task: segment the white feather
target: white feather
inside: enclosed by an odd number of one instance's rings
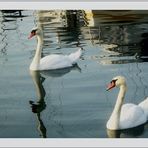
[[[147,121],[146,115],[143,110],[142,108],[137,105],[133,104],[124,104],[121,109],[120,123],[119,127],[120,125],[120,129],[125,129],[135,127],[144,123]]]

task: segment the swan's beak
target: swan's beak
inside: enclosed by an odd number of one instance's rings
[[[115,82],[113,81],[111,81],[108,85],[106,90],[108,91],[115,87]]]

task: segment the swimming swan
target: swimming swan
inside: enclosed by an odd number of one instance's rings
[[[115,106],[111,115],[106,125],[107,127],[107,129],[114,130],[126,129],[135,127],[143,124],[147,121],[148,117],[148,97],[138,105],[132,104],[133,103],[123,105],[125,95],[127,88],[125,78],[122,76],[118,76],[114,78],[113,78],[109,85],[108,84],[107,90],[109,90],[115,87],[119,87],[119,92]]]
[[[39,28],[33,28],[29,37],[27,38],[30,39],[34,36],[37,36],[37,48],[35,54],[35,55],[31,64],[30,65],[30,70],[35,70],[33,71],[42,70],[51,70],[60,69],[68,67],[72,67],[77,61],[80,57],[82,52],[81,50],[82,50],[79,46],[79,50],[75,52],[70,54],[70,55],[51,54],[42,58],[41,57],[42,48],[43,42],[43,33],[41,29]]]

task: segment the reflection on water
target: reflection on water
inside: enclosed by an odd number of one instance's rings
[[[49,48],[59,49],[64,47],[71,48],[80,45],[80,34],[78,25],[77,20],[77,13],[72,13],[68,11],[58,10],[60,11],[40,11],[36,13],[36,15],[37,25],[38,25],[43,29],[44,33],[44,47],[45,49],[51,47]]]
[[[74,67],[67,68],[56,70],[37,71],[30,71],[31,76],[35,86],[37,95],[37,103],[33,102],[35,101],[30,100],[29,103],[31,104],[32,112],[36,114],[38,123],[38,129],[40,133],[40,136],[44,138],[46,138],[47,137],[46,132],[46,128],[41,118],[41,112],[45,110],[46,108],[46,104],[44,98],[45,100],[46,92],[44,88],[43,83],[44,82],[46,78],[43,76],[50,77],[61,77],[68,73],[72,70],[76,70],[81,71],[81,70],[78,66],[77,64],[73,66]]]
[[[8,47],[7,46],[9,45],[8,41],[8,37],[9,33],[6,32],[13,30],[17,30],[18,28],[17,22],[17,18],[22,18],[26,16],[22,15],[22,10],[1,10],[0,13],[0,43],[1,41],[0,48],[0,58],[2,54],[2,56],[4,60],[4,62],[3,63],[7,61],[8,60],[7,57],[7,51]]]
[[[37,11],[36,16],[37,24],[43,28],[44,32],[44,43],[45,51],[49,46],[55,48],[60,49],[64,47],[68,47],[73,48],[78,45],[85,46],[86,43],[82,42],[83,39],[87,40],[91,44],[100,48],[104,51],[103,55],[96,55],[95,59],[98,60],[103,56],[103,60],[102,58],[100,63],[115,64],[124,63],[122,64],[137,62],[148,62],[148,57],[147,59],[148,54],[147,47],[148,31],[146,23],[147,23],[147,15],[146,11],[141,11],[143,12],[137,14],[137,11],[87,11],[82,10],[80,11],[69,11],[63,10],[53,11]],[[122,60],[121,61],[120,57],[126,57],[130,57],[130,59],[127,58]],[[116,58],[116,60],[112,60],[112,58]],[[106,54],[107,51],[110,54]]]
[[[42,83],[44,82],[45,78],[41,77],[40,72],[36,71],[30,71],[30,73],[32,77],[36,90],[38,99],[37,103],[32,102],[34,101],[29,101],[31,105],[32,111],[34,113],[36,113],[38,124],[38,129],[40,133],[41,137],[46,138],[46,127],[45,127],[43,122],[41,118],[41,112],[46,108],[46,104],[44,100],[44,98],[46,94],[45,90]]]
[[[116,91],[111,94],[106,94],[105,87],[106,83],[115,75],[124,75],[128,81],[128,93],[125,102],[139,103],[144,97],[148,96],[147,61],[148,63],[148,11],[108,11],[86,10],[60,10],[38,11],[6,10],[0,12],[0,83],[1,99],[0,108],[1,112],[0,116],[1,120],[0,125],[0,137],[15,137],[32,138],[37,137],[50,138],[95,138],[118,137],[122,138],[127,137],[148,137],[147,125],[141,126],[136,129],[130,129],[123,131],[106,131],[106,124],[115,101]],[[36,25],[40,26],[44,34],[42,57],[51,53],[67,54],[77,51],[77,47],[84,47],[83,56],[78,62],[78,64],[71,68],[53,71],[44,71],[36,72],[30,71],[31,78],[28,71],[29,66],[34,55],[36,44],[35,40],[28,41],[27,37],[30,31]],[[32,86],[32,79],[34,84]],[[32,111],[30,111],[30,105]]]

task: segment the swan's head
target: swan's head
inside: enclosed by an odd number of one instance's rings
[[[115,87],[120,87],[122,85],[126,86],[126,81],[124,77],[122,76],[117,76],[115,77],[114,77],[108,85],[107,88],[107,90],[109,90]]]
[[[40,29],[36,27],[34,27],[30,33],[29,37],[27,38],[30,39],[35,36],[38,35],[42,34],[41,33],[41,29]]]

